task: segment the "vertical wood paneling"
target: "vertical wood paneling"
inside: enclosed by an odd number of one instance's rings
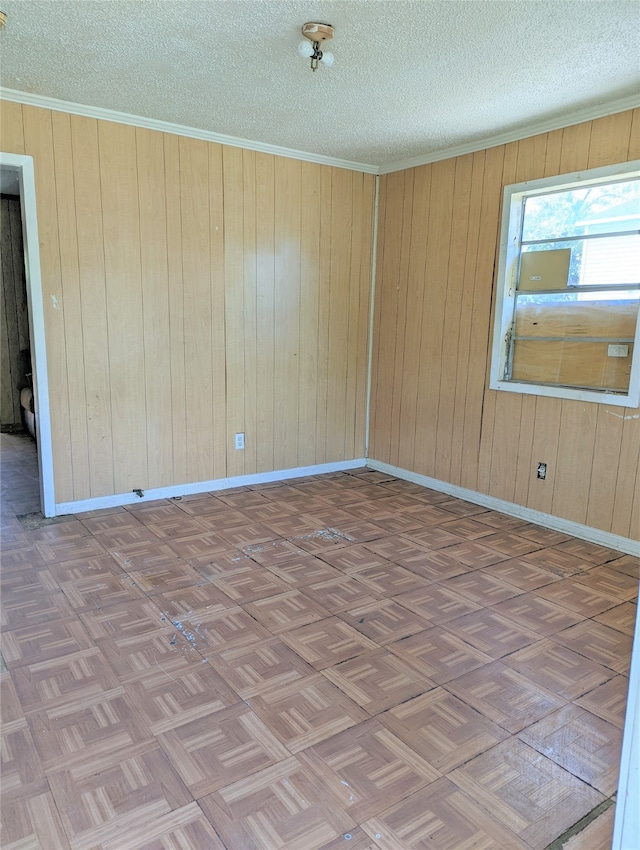
[[[243,249],[244,315],[244,361],[245,365],[244,380],[244,430],[250,437],[245,443],[244,456],[244,471],[255,469],[257,457],[256,444],[257,396],[257,298],[256,294],[257,284],[256,203],[256,183],[255,152],[244,150],[242,154],[242,183],[244,200],[243,219]]]
[[[70,116],[59,112],[52,112],[52,122],[56,184],[58,234],[60,253],[61,280],[64,303],[64,318],[66,349],[66,361],[69,401],[70,444],[72,460],[73,492],[81,492],[89,476],[89,449],[88,444],[86,383],[84,364],[84,340],[83,331],[77,332],[77,328],[82,328],[82,313],[78,256],[78,243],[73,170],[73,159]]]
[[[317,455],[316,425],[319,414],[317,404],[319,309],[320,279],[320,257],[322,249],[320,240],[321,208],[323,201],[321,194],[322,180],[322,166],[311,163],[301,163],[301,178],[304,195],[301,211],[300,318],[300,331],[298,389],[299,394],[298,447],[297,464],[301,466],[315,463]]]
[[[227,426],[226,401],[225,301],[224,227],[224,202],[223,147],[217,144],[209,144],[208,148],[210,255],[211,318],[212,384],[213,469],[212,478],[224,478],[227,474]],[[258,443],[254,436],[253,442]]]
[[[144,375],[148,472],[148,487],[163,487],[173,480],[173,443],[171,431],[168,427],[172,414],[171,381],[156,379],[170,374],[171,358],[170,344],[169,289],[167,251],[167,219],[163,135],[152,131],[136,128],[136,144],[140,222],[140,254],[143,315]]]
[[[173,135],[165,134],[163,138],[165,173],[167,260],[168,283],[169,331],[170,364],[169,373],[162,378],[169,381],[171,389],[171,416],[166,425],[171,434],[173,474],[172,479],[176,484],[188,482],[187,465],[187,432],[186,395],[187,377],[185,369],[184,284],[182,249],[182,220],[180,178],[180,161],[179,138]]]
[[[211,327],[212,316],[211,293],[208,151],[207,143],[196,140],[180,138],[180,151],[182,248],[184,283],[184,321],[185,343],[187,465],[188,481],[206,480],[213,477],[212,368],[212,350]]]
[[[492,321],[503,185],[613,163],[640,155],[640,120],[637,110],[540,135],[453,160],[456,171],[455,186],[439,182],[443,162],[413,169],[413,195],[403,187],[410,172],[389,175],[381,181],[381,209],[393,210],[379,234],[376,320],[374,330],[375,365],[372,392],[371,457],[394,462],[393,447],[397,445],[399,466],[619,534],[635,536],[633,514],[640,497],[636,494],[640,424],[608,408],[566,400],[490,391],[488,385]],[[401,393],[400,416],[390,414],[388,402]],[[548,463],[546,481],[535,478],[537,461]],[[422,185],[431,175],[429,203],[425,209]],[[402,268],[409,250],[407,283]],[[441,273],[433,275],[434,259],[441,264]],[[406,311],[401,296],[406,287]],[[407,250],[406,227],[411,231]],[[434,450],[434,414],[437,418]],[[411,217],[406,213],[411,199]]]
[[[317,352],[318,386],[316,413],[316,426],[317,462],[322,463],[328,460],[327,436],[328,438],[326,412],[328,400],[329,384],[329,331],[330,309],[331,254],[332,248],[330,236],[331,232],[331,214],[333,203],[331,169],[322,169],[321,179],[320,234],[319,288],[318,311],[318,345]]]
[[[274,397],[275,411],[274,446],[274,466],[279,469],[295,466],[298,451],[299,353],[299,326],[301,237],[301,163],[278,158],[275,163],[275,335],[276,340]]]
[[[345,450],[347,366],[349,291],[349,282],[351,275],[351,221],[353,196],[351,173],[343,169],[332,169],[332,197],[342,197],[343,202],[332,207],[331,238],[331,277],[329,307],[329,375],[327,409],[327,450],[330,456],[340,459],[345,458]]]
[[[0,103],[0,125],[2,136],[1,148],[3,152],[25,155],[24,129],[23,126],[23,108],[21,104],[2,100]]]
[[[275,341],[275,304],[274,165],[274,157],[259,152],[256,156],[257,254],[257,301],[258,305],[257,338],[258,357],[257,372],[258,401],[257,406],[256,434],[257,450],[256,470],[261,471],[274,469],[274,401]],[[315,399],[312,418],[315,423]]]
[[[70,423],[67,375],[67,359],[60,257],[52,120],[50,111],[24,106],[23,111],[23,123],[25,146],[25,154],[33,157],[36,183],[38,229],[43,287],[44,316],[47,341],[47,365],[50,396],[54,398],[51,408],[51,420],[55,490],[55,499],[61,501],[74,499],[72,460],[70,441]]]
[[[29,349],[29,333],[20,201],[17,197],[3,197],[0,203],[0,259],[1,263],[0,278],[0,335],[2,370],[0,377],[0,422],[4,425],[21,425],[20,389],[27,386],[28,359],[20,353]]]
[[[107,323],[105,263],[98,136],[98,125],[95,120],[77,116],[71,116],[71,134],[75,198],[81,309],[80,323],[75,332],[84,339],[84,374],[86,386],[86,407],[89,466],[89,480],[77,494],[77,498],[103,496],[115,492],[113,465],[113,443],[109,353]],[[57,399],[51,398],[52,405],[57,404]]]
[[[359,229],[354,228],[352,252],[360,250],[359,279],[358,287],[359,295],[359,312],[356,333],[358,341],[357,346],[357,359],[355,367],[355,390],[354,443],[353,454],[356,458],[365,456],[365,439],[369,358],[369,350],[372,262],[373,258],[373,225],[376,179],[371,175],[353,175],[362,178],[362,196],[354,191],[354,215],[361,223]],[[356,282],[352,277],[352,286]],[[354,324],[349,328],[351,333]]]
[[[99,126],[99,152],[101,181],[107,303],[108,347],[109,351],[115,486],[118,493],[144,487],[148,479],[146,433],[146,404],[144,382],[145,362],[140,255],[140,235],[135,136],[134,128],[103,121]]]
[[[427,249],[425,273],[425,290],[422,319],[424,329],[422,335],[420,354],[421,360],[418,380],[419,392],[416,413],[417,419],[421,424],[421,433],[416,439],[416,459],[419,471],[431,476],[435,474],[436,445],[440,379],[442,364],[442,330],[444,319],[447,275],[450,256],[450,234],[452,225],[455,160],[450,159],[432,165],[431,182],[431,196],[429,212]]]
[[[442,333],[442,366],[440,378],[438,413],[436,435],[436,450],[434,474],[438,479],[451,480],[452,440],[457,382],[459,341],[460,337],[461,313],[470,211],[473,159],[472,154],[455,160],[455,170],[450,248],[450,257],[446,287],[445,312]]]

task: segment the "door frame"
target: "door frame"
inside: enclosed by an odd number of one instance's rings
[[[41,509],[45,517],[52,517],[56,515],[51,424],[48,379],[43,296],[37,219],[34,162],[31,156],[0,152],[0,167],[17,172],[20,189],[24,258],[29,324],[31,359],[39,473]]]

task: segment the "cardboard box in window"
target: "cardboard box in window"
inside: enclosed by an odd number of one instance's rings
[[[563,289],[567,287],[571,252],[571,248],[558,249],[523,252],[521,255],[520,274],[518,286],[518,291],[538,291]]]

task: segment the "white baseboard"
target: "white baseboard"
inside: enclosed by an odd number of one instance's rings
[[[225,490],[233,488],[280,481],[333,472],[346,471],[366,466],[365,458],[349,460],[239,476],[153,489],[142,491],[142,496],[137,495],[135,491],[75,501],[56,503],[54,516],[79,513],[96,510],[202,493]]]
[[[367,458],[366,464],[369,468],[388,473],[397,477],[464,500],[491,509],[591,542],[632,555],[640,557],[640,541],[614,534],[513,503],[488,495],[452,484],[382,462]]]

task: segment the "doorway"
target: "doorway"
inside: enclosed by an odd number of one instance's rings
[[[10,218],[9,227],[20,229],[13,242],[16,251],[21,239],[22,263],[26,296],[26,316],[18,316],[23,307],[15,307],[15,315],[19,326],[13,329],[12,346],[17,348],[11,368],[15,375],[13,393],[18,389],[17,384],[21,384],[18,397],[18,421],[32,427],[37,439],[37,470],[40,509],[45,517],[55,517],[55,505],[48,381],[47,373],[43,301],[37,226],[34,170],[32,157],[12,154],[0,153],[0,184],[3,196],[7,198],[7,213]],[[15,400],[5,401],[6,417],[16,419],[16,409],[9,415],[8,404],[15,405]],[[3,351],[3,357],[9,357],[7,339],[7,352]],[[8,299],[15,298],[15,291]]]

